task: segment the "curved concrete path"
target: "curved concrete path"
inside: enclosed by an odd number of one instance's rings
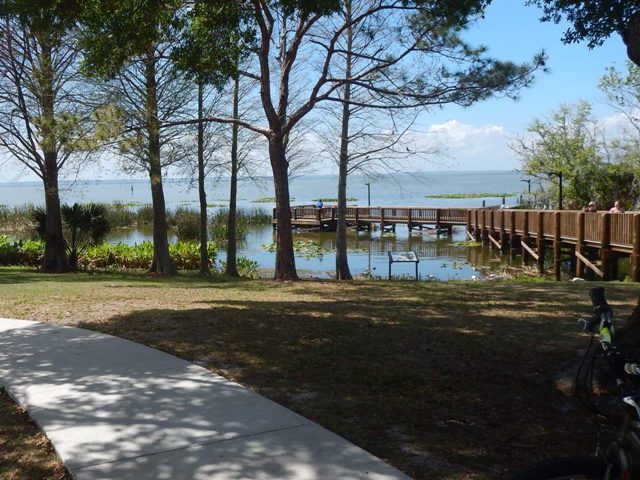
[[[316,424],[279,405],[203,368],[156,350],[122,339],[86,330],[30,321],[0,319],[0,384],[24,407],[41,427],[76,480],[148,480],[329,479],[366,479],[385,480],[410,478],[384,462]]]

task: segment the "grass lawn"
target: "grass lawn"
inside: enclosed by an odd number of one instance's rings
[[[406,281],[302,281],[298,282],[203,280],[189,274],[170,279],[136,275],[93,274],[45,275],[18,269],[0,269],[0,316],[47,321],[93,329],[143,343],[197,363],[238,382],[310,418],[419,479],[446,478],[497,479],[518,468],[542,458],[592,452],[596,433],[586,413],[567,395],[563,375],[571,371],[588,339],[576,332],[575,318],[591,314],[588,292],[596,283],[519,281],[442,283]],[[638,300],[640,285],[628,283],[603,283],[620,324],[624,322]],[[7,461],[7,450],[1,449],[0,465]]]

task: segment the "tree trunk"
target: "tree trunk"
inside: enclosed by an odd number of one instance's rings
[[[351,280],[352,276],[348,265],[347,244],[346,199],[348,167],[349,161],[349,125],[351,112],[349,102],[351,99],[351,84],[347,82],[344,87],[342,110],[339,165],[338,201],[336,243],[336,278],[343,280]],[[347,31],[347,43],[345,63],[345,78],[350,78],[351,74],[351,52],[353,40],[351,27]],[[345,4],[347,21],[349,21],[351,16],[351,5],[348,0]]]
[[[170,256],[167,235],[167,226],[166,211],[162,180],[162,176],[159,120],[157,116],[157,103],[155,57],[154,48],[148,50],[145,64],[146,70],[146,104],[148,144],[148,168],[151,185],[153,216],[153,230],[154,256],[149,272],[173,275],[177,273]]]
[[[198,81],[198,117],[200,121],[198,124],[198,180],[199,194],[200,216],[200,230],[199,234],[200,240],[200,252],[199,275],[206,278],[211,276],[209,268],[208,248],[207,215],[207,204],[205,184],[204,140],[204,124],[202,121],[203,115],[203,97],[204,85],[202,81]]]
[[[41,37],[40,42],[42,49],[40,60],[40,75],[36,78],[40,83],[42,116],[41,127],[41,146],[44,158],[44,164],[42,175],[45,192],[46,221],[45,230],[45,250],[42,265],[44,272],[67,272],[72,269],[66,252],[66,243],[63,235],[58,184],[58,174],[59,174],[56,142],[55,109],[55,93],[53,87],[53,73],[51,45],[47,37]]]
[[[63,234],[58,186],[58,173],[56,163],[54,159],[48,159],[52,154],[45,154],[46,163],[54,165],[48,167],[44,177],[46,219],[45,232],[45,250],[42,265],[43,271],[48,272],[68,272],[72,270],[66,251],[66,243]]]
[[[239,127],[236,123],[232,124],[231,153],[231,169],[230,188],[229,205],[227,229],[227,252],[226,275],[238,278],[239,274],[237,268],[237,243],[236,239],[237,219],[237,193],[238,161],[238,137]],[[234,79],[233,102],[233,118],[237,119],[239,115],[239,77],[237,74]]]
[[[276,202],[277,226],[276,257],[274,278],[278,280],[298,280],[295,264],[291,220],[291,211],[288,178],[288,165],[285,152],[283,135],[274,135],[269,140],[269,153],[274,179]]]
[[[640,12],[632,16],[627,27],[622,34],[623,40],[627,48],[627,54],[629,59],[638,66],[640,66]]]

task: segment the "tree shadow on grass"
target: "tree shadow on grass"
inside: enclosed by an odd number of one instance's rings
[[[365,472],[392,473],[389,468],[325,430],[319,429],[303,418],[233,383],[174,357],[112,337],[76,329],[39,324],[4,331],[0,339],[0,380],[43,428],[76,479],[192,478],[199,479],[221,477],[232,479],[261,478],[365,478]]]
[[[148,310],[110,318],[105,322],[82,325],[156,347],[209,368],[242,383],[316,421],[393,464],[418,479],[472,473],[498,478],[507,470],[546,457],[590,451],[596,438],[583,413],[554,387],[550,372],[560,363],[572,359],[585,343],[575,332],[573,310],[585,301],[584,290],[569,288],[561,298],[549,298],[548,291],[524,286],[521,292],[505,291],[486,301],[480,288],[452,299],[451,292],[397,286],[397,299],[381,298],[379,285],[348,285],[330,301],[205,301],[203,308],[178,310]],[[528,296],[520,305],[513,301],[515,293]],[[504,446],[508,444],[518,448],[518,456]],[[303,294],[305,284],[295,285]]]

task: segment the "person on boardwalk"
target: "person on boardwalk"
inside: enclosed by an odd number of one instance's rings
[[[620,202],[616,200],[614,203],[614,205],[609,211],[609,213],[623,213],[625,212],[624,208],[620,205]]]
[[[323,202],[321,199],[316,202],[316,208],[323,208]]]
[[[588,205],[584,210],[586,212],[597,212],[597,206],[595,201],[591,201]]]

